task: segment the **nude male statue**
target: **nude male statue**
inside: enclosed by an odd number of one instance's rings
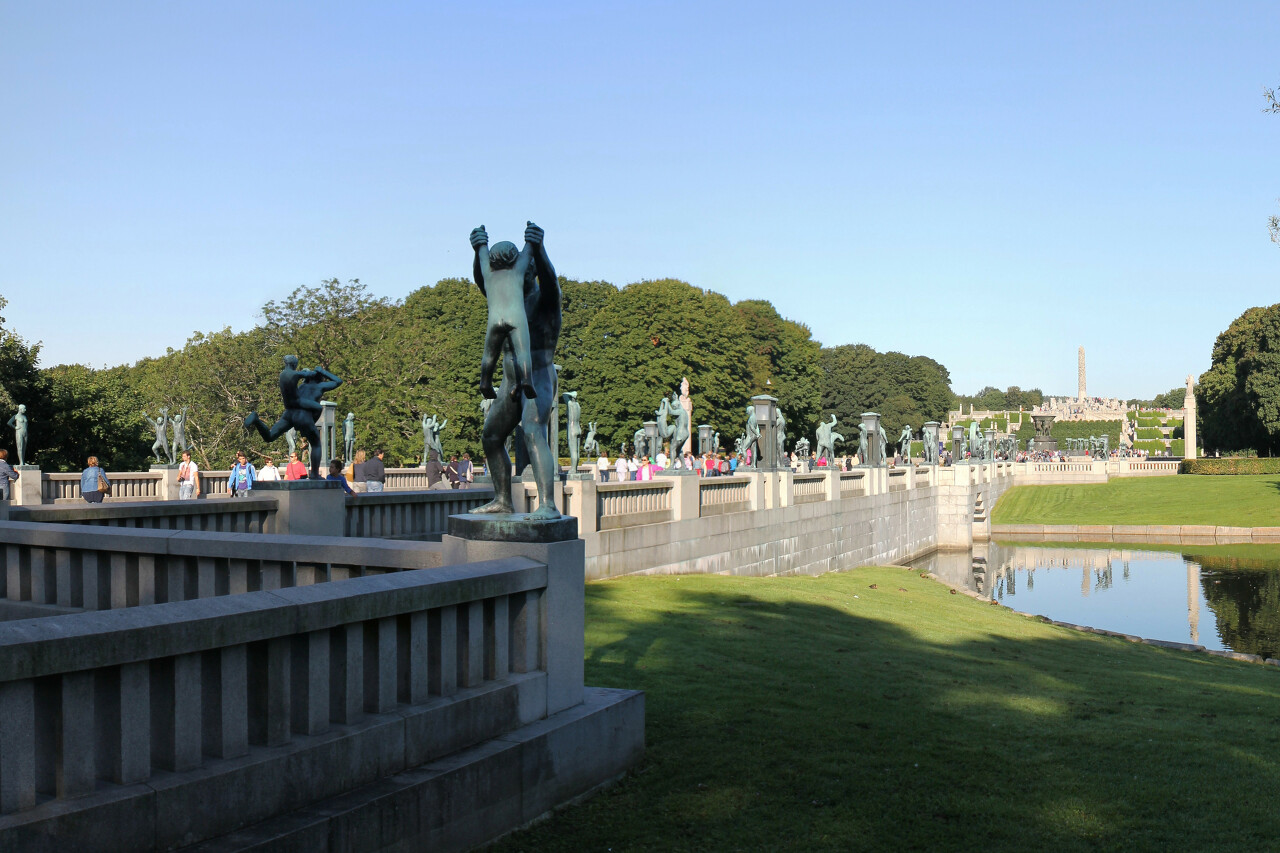
[[[505,439],[520,427],[533,471],[538,494],[538,507],[530,516],[542,519],[557,519],[560,514],[554,503],[554,485],[557,460],[546,434],[556,405],[554,356],[561,328],[561,293],[555,271],[545,250],[543,230],[529,221],[525,234],[526,249],[531,252],[531,262],[524,271],[522,312],[528,331],[530,372],[524,377],[531,383],[533,393],[524,393],[517,376],[515,347],[509,343],[505,348],[502,385],[485,419],[482,441],[494,484],[495,500],[471,512],[478,513],[514,513],[511,496],[512,463],[504,451]],[[481,246],[487,237],[477,244],[472,234],[477,256],[474,269],[478,286],[485,287],[484,271],[479,259]],[[490,358],[487,341],[485,359]],[[492,295],[487,294],[492,309]]]
[[[156,438],[151,449],[152,453],[161,464],[167,463],[171,464],[175,461],[173,454],[169,447],[167,436],[167,429],[169,421],[167,407],[159,410],[160,417],[152,421],[147,411],[143,412],[144,417],[155,431]]]
[[[499,360],[505,350],[512,360],[504,362],[504,380],[508,363],[513,365],[517,381],[511,386],[511,393],[522,392],[526,398],[537,398],[537,392],[532,379],[531,333],[525,307],[526,276],[536,249],[526,236],[525,249],[518,251],[513,243],[502,241],[489,248],[487,234],[482,224],[471,232],[470,241],[475,251],[474,278],[488,302],[488,323],[481,366],[480,389],[484,397],[491,398],[495,396],[492,379]],[[528,229],[537,228],[529,221]]]
[[[273,442],[293,428],[307,440],[311,456],[310,479],[324,479],[320,469],[323,452],[322,440],[316,425],[322,411],[321,400],[324,394],[340,386],[343,380],[321,367],[310,370],[298,370],[298,356],[288,354],[284,359],[285,367],[280,373],[279,386],[285,411],[269,430],[254,411],[244,418],[245,429],[256,429],[265,442]]]

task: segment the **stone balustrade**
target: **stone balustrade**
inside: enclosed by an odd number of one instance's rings
[[[80,524],[146,529],[201,531],[235,533],[255,533],[274,532],[272,523],[277,503],[271,498],[248,497],[230,501],[146,501],[94,504],[84,503],[10,508],[9,515],[10,520],[47,523]]]
[[[792,478],[792,501],[797,504],[828,500],[828,495],[826,486],[828,475],[824,473],[808,473],[804,474],[795,474]]]
[[[753,499],[752,478],[745,475],[701,478],[699,484],[699,497],[700,517],[727,513],[747,511],[752,508]]]
[[[473,487],[466,489],[391,493],[387,492],[365,493],[346,497],[345,535],[351,537],[396,538],[417,538],[438,537],[446,531],[448,516],[466,513],[494,499],[492,487]]]
[[[54,524],[0,521],[0,567],[6,605],[21,604],[107,610],[309,585],[335,580],[440,566],[441,553],[439,544],[326,537],[136,529],[70,524]],[[25,608],[17,615],[29,615]]]
[[[673,520],[671,493],[675,482],[674,478],[661,478],[649,481],[595,484],[597,525],[593,529],[604,530]]]
[[[191,845],[334,796],[499,736],[560,710],[548,704],[549,645],[565,639],[578,649],[576,703],[581,704],[581,558],[578,552],[576,601],[548,621],[549,566],[521,556],[309,586],[289,587],[133,609],[65,615],[0,624],[0,719],[5,720],[0,760],[0,832],[7,849],[58,849],[161,850]],[[84,535],[99,540],[131,538],[140,559],[157,538],[174,547],[186,537],[212,537],[216,534],[161,534],[94,528]],[[508,827],[527,820],[517,802],[540,793],[513,781],[517,805]],[[283,567],[301,543],[283,543],[271,562]],[[261,549],[263,536],[239,543]],[[83,553],[102,552],[86,542]],[[58,572],[71,562],[57,557]],[[38,532],[19,526],[28,539]]]

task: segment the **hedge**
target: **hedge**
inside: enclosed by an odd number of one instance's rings
[[[1138,416],[1136,411],[1130,411],[1126,413],[1127,419],[1131,421],[1136,421]]]
[[[1170,418],[1166,420],[1164,425],[1173,428],[1182,427],[1184,422],[1183,419],[1174,418]]]
[[[1153,439],[1158,440],[1162,440],[1164,436],[1162,431],[1158,428],[1140,427],[1136,429],[1136,438],[1142,440],[1148,440]]]
[[[1138,450],[1142,450],[1155,455],[1160,455],[1166,453],[1166,447],[1163,441],[1145,440],[1134,441],[1134,448]]]
[[[1181,457],[1185,456],[1185,442],[1182,438],[1171,440],[1170,451],[1171,455],[1175,457]]]
[[[1163,420],[1159,418],[1137,418],[1137,427],[1142,428],[1159,427],[1163,425]]]
[[[1184,474],[1225,475],[1280,474],[1280,458],[1234,457],[1218,458],[1183,459],[1179,471]]]

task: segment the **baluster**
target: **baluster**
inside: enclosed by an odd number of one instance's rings
[[[318,734],[328,730],[330,721],[330,638],[328,630],[319,630],[292,637],[292,728],[295,733],[307,735]]]
[[[80,606],[88,610],[110,609],[109,589],[109,578],[105,577],[105,570],[109,562],[108,554],[96,551],[80,552],[80,583],[82,600]]]
[[[56,549],[54,553],[56,584],[56,604],[63,606],[81,606],[77,603],[73,605],[73,599],[79,599],[82,595],[77,581],[74,585],[76,588],[73,593],[73,577],[72,552],[66,549]],[[74,575],[79,575],[79,567],[77,559]]]
[[[456,606],[445,606],[429,611],[429,690],[432,695],[449,696],[456,694],[458,679],[457,652],[458,638]]]
[[[292,677],[290,660],[292,647],[292,637],[279,637],[250,645],[248,653],[250,723],[249,736],[251,742],[274,746],[286,743],[291,739],[291,699],[290,692]]]
[[[363,707],[363,640],[361,624],[339,625],[330,631],[330,720],[339,723],[349,723],[360,719]]]
[[[484,612],[483,601],[473,601],[459,605],[457,653],[459,686],[472,687],[482,683],[484,675]]]
[[[146,605],[157,603],[156,596],[156,559],[154,554],[136,554],[137,604]]]
[[[100,775],[117,784],[132,784],[147,781],[151,770],[151,755],[150,664],[146,661],[121,665],[99,673],[96,694],[97,739],[99,750],[97,757]]]
[[[56,604],[56,573],[51,552],[41,547],[30,547],[28,551],[30,558],[31,599],[34,603],[43,604]]]
[[[506,677],[509,671],[509,614],[508,596],[503,595],[484,601],[484,679],[497,679]]]
[[[537,671],[540,665],[539,643],[540,631],[540,590],[528,590],[522,594],[512,595],[509,607],[509,658],[511,670],[518,673]]]
[[[151,751],[154,762],[162,768],[176,772],[198,767],[202,759],[201,688],[201,661],[198,652],[153,661],[150,676],[151,717],[153,722]]]
[[[206,715],[203,721],[203,748],[206,753],[219,758],[234,758],[248,753],[248,682],[247,649],[245,645],[235,645],[205,652],[202,657],[202,685]]]
[[[7,814],[34,807],[36,798],[34,733],[35,713],[33,681],[22,680],[0,684],[0,719],[5,720],[5,736],[0,739],[0,811]]]
[[[59,798],[71,798],[93,792],[96,782],[94,724],[94,675],[92,671],[64,673],[60,679],[60,704],[57,723],[56,794]]]
[[[418,611],[398,617],[398,686],[397,697],[400,702],[411,704],[420,704],[426,701],[429,695],[429,621],[427,611]]]
[[[363,623],[364,647],[364,709],[370,713],[384,713],[396,705],[397,677],[396,621],[393,616]]]

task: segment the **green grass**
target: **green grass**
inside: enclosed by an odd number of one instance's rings
[[[1209,476],[1204,474],[1143,478],[1116,478],[1105,484],[1030,486],[1018,486],[1005,493],[994,506],[992,521],[999,524],[1111,524],[1257,526],[1280,526],[1280,475]]]
[[[587,585],[587,683],[645,690],[647,753],[640,768],[611,789],[497,845],[502,851],[965,850],[1257,850],[1273,845],[1280,829],[1273,793],[1280,787],[1280,671],[1061,629],[968,599],[903,569],[875,568],[813,578],[740,578],[724,576],[625,579]]]

